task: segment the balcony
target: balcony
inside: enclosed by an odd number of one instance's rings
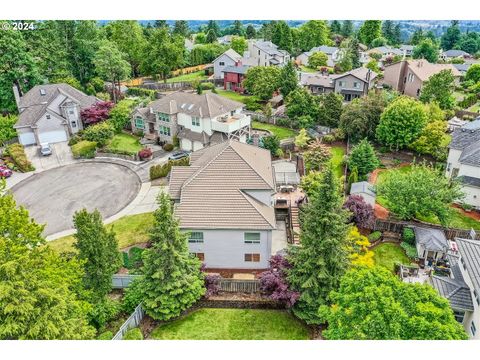
[[[212,120],[211,126],[212,130],[225,133],[231,133],[245,127],[250,126],[251,120],[250,116],[243,114],[236,114],[232,116],[229,115],[225,117],[219,118]]]

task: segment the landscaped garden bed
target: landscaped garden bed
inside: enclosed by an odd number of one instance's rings
[[[204,308],[195,311],[180,319],[169,323],[163,324],[153,330],[150,336],[152,339],[165,340],[306,340],[310,338],[310,332],[308,328],[286,311],[274,310],[230,309],[210,309]]]
[[[295,130],[271,124],[262,123],[257,121],[252,121],[252,129],[266,130],[271,132],[272,134],[277,136],[279,140],[281,140],[295,137],[297,134]]]

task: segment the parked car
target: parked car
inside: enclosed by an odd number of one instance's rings
[[[190,156],[190,153],[187,151],[175,151],[170,155],[168,159],[171,160],[177,160]]]
[[[40,146],[40,151],[41,155],[46,156],[48,156],[52,154],[52,150],[50,144],[48,143],[41,143]]]
[[[12,174],[12,170],[11,170],[5,166],[0,166],[0,178],[7,178],[11,176]]]

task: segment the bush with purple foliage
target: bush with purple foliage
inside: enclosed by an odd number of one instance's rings
[[[138,152],[138,155],[141,160],[147,159],[151,157],[152,155],[152,150],[149,148],[144,148]]]
[[[351,219],[358,227],[366,229],[371,229],[374,227],[375,221],[374,209],[370,204],[366,203],[362,196],[358,195],[350,195],[344,204],[344,208],[349,210],[353,214]]]
[[[206,290],[204,297],[208,299],[210,297],[218,294],[220,290],[219,281],[221,278],[221,276],[217,274],[210,274],[206,273],[206,265],[202,262],[201,270],[204,274],[204,283]]]
[[[298,299],[300,295],[298,292],[292,291],[289,289],[289,285],[286,279],[286,272],[291,266],[287,259],[280,255],[273,255],[269,261],[270,265],[269,270],[264,272],[259,275],[260,285],[261,292],[267,293],[270,299],[283,302],[289,308],[293,306]]]
[[[81,111],[81,118],[86,125],[92,125],[106,120],[109,116],[110,111],[114,105],[111,101],[101,101],[92,105],[92,106]]]

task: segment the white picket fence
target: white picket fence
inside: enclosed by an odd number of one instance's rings
[[[141,321],[144,317],[145,313],[140,303],[135,309],[134,311],[129,317],[122,325],[119,330],[115,335],[112,340],[122,340],[126,332],[131,329],[139,326]]]

